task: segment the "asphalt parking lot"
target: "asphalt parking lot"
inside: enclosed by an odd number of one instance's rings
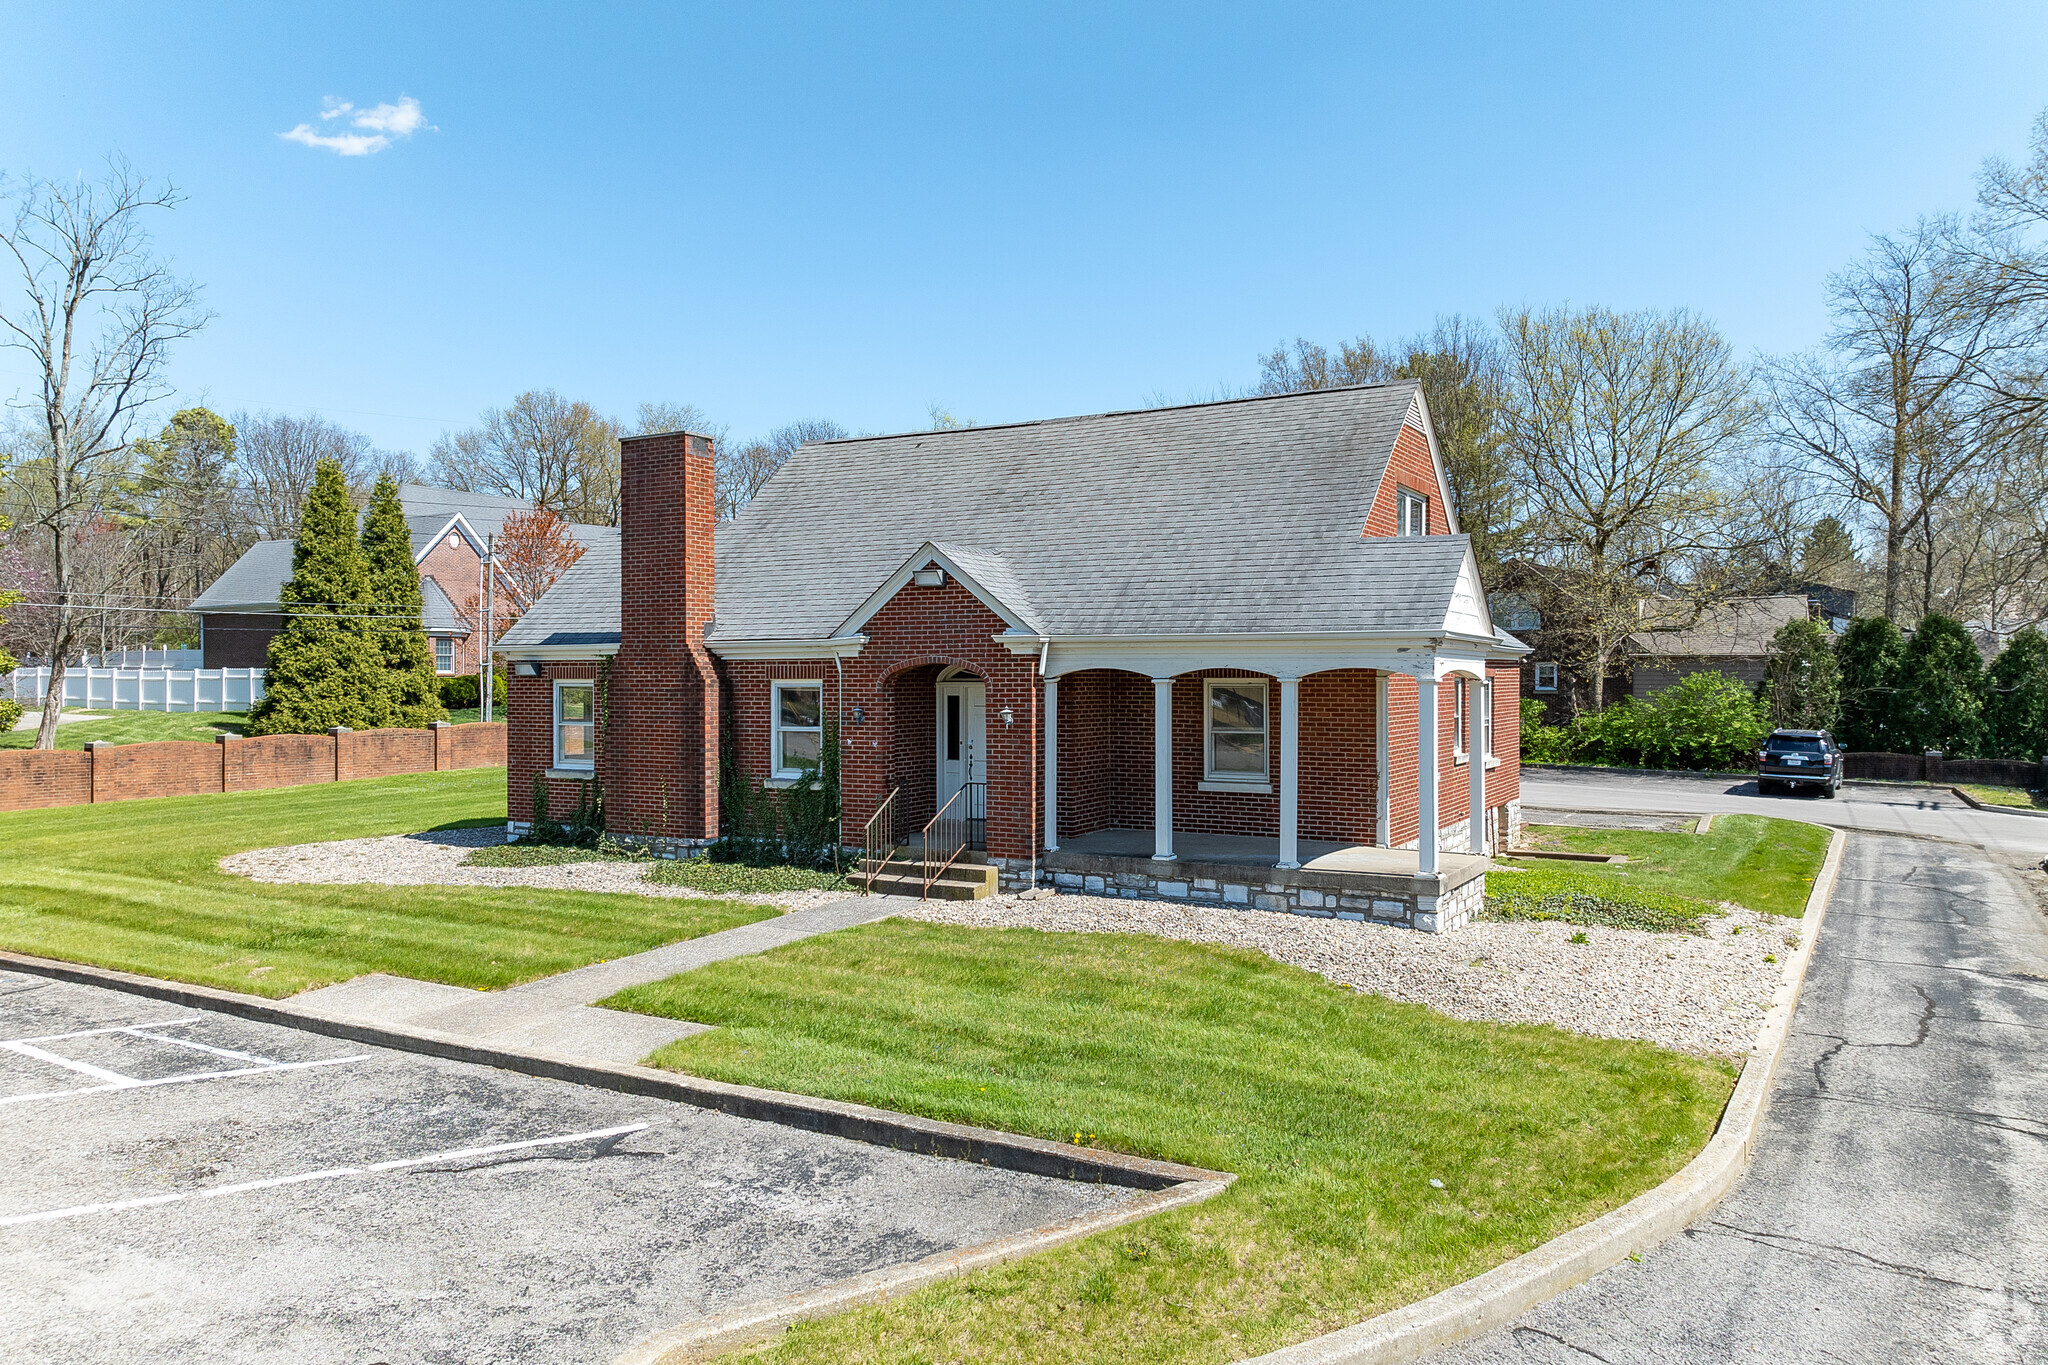
[[[0,1336],[9,1358],[42,1362],[163,1361],[427,1362],[605,1361],[643,1337],[686,1320],[1091,1212],[1136,1193],[921,1157],[669,1103],[382,1049],[38,977],[0,972]]]

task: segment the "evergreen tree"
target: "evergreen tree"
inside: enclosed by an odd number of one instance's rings
[[[1769,723],[1775,728],[1808,729],[1834,729],[1840,710],[1840,672],[1827,629],[1810,617],[1789,622],[1775,634],[1763,691]]]
[[[382,662],[387,724],[417,729],[445,717],[431,647],[422,628],[422,592],[410,540],[410,532],[398,499],[398,484],[389,474],[380,475],[373,490],[361,534],[361,544],[374,614],[381,619],[370,621]]]
[[[1936,749],[1951,757],[1975,756],[1983,736],[1984,667],[1978,646],[1960,621],[1933,611],[1922,617],[1900,658],[1890,723],[1895,739],[1909,745],[1902,753]]]
[[[1857,617],[1835,645],[1840,691],[1838,741],[1845,751],[1896,752],[1903,751],[1893,741],[1890,724],[1894,687],[1905,640],[1895,625],[1885,616]]]
[[[1990,749],[1999,757],[2037,761],[2048,756],[2048,638],[2031,626],[2013,636],[1991,666],[1985,709]]]
[[[337,462],[320,460],[312,487],[304,505],[300,532],[294,547],[292,576],[279,592],[287,623],[269,645],[265,699],[251,710],[250,734],[321,733],[336,725],[366,730],[384,722],[387,706],[381,656],[370,628],[370,589],[345,478]]]

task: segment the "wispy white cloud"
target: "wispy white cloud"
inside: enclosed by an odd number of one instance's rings
[[[328,98],[319,117],[322,123],[331,126],[335,120],[345,119],[349,128],[360,131],[322,133],[314,124],[302,123],[278,136],[307,146],[331,150],[342,156],[365,156],[388,149],[394,141],[404,139],[423,127],[429,128],[419,101],[409,96],[403,96],[394,103],[381,103],[368,108],[359,108],[351,103]]]

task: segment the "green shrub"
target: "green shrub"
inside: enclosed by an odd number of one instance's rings
[[[801,890],[850,890],[850,884],[839,874],[786,865],[763,866],[717,861],[709,856],[689,859],[657,862],[646,876],[649,881],[722,894],[769,894]]]
[[[1713,671],[1692,674],[1642,703],[1626,697],[1601,712],[1577,718],[1567,730],[1559,759],[1609,765],[1703,770],[1729,770],[1747,767],[1753,760],[1754,751],[1769,727],[1751,690],[1740,681]]]
[[[1835,645],[1840,687],[1839,720],[1835,734],[1843,750],[1862,752],[1903,752],[1903,746],[1892,736],[1891,721],[1896,676],[1905,641],[1897,628],[1887,617],[1857,617]]]
[[[1762,690],[1768,724],[1776,728],[1833,730],[1840,713],[1840,671],[1827,628],[1812,618],[1800,618],[1781,627],[1773,638],[1772,652]]]
[[[449,710],[477,709],[480,704],[481,687],[479,675],[461,675],[439,679],[440,705]],[[508,692],[504,671],[494,669],[492,677],[492,695],[494,710],[501,712],[507,703]]]
[[[2030,626],[2012,637],[1991,666],[1985,708],[1989,746],[1997,757],[2035,761],[2048,754],[2048,637]]]
[[[12,730],[25,713],[23,706],[18,702],[11,699],[0,698],[0,732]]]
[[[1951,757],[1974,757],[1983,740],[1984,667],[1981,652],[1964,624],[1939,612],[1923,616],[1900,657],[1891,710],[1891,740],[1905,746],[1898,751],[1910,754],[1936,748]]]
[[[392,721],[381,650],[363,605],[370,600],[369,576],[357,534],[356,516],[340,466],[332,460],[320,460],[302,515],[300,532],[294,544],[292,575],[278,593],[286,624],[268,643],[264,699],[251,708],[248,734],[323,733],[336,725],[368,730]]]
[[[1560,763],[1569,761],[1571,753],[1569,732],[1566,727],[1549,725],[1546,720],[1547,710],[1543,702],[1535,698],[1523,698],[1521,702],[1521,755],[1524,761],[1536,763]]]

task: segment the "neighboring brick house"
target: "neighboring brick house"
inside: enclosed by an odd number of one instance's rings
[[[972,853],[1012,887],[1052,874],[1061,884],[1449,927],[1476,905],[1486,859],[1454,853],[1512,839],[1519,824],[1519,658],[1527,650],[1494,628],[1469,543],[1458,527],[1420,387],[1404,382],[1211,404],[804,445],[732,523],[714,526],[711,439],[685,432],[626,439],[620,539],[592,547],[500,642],[512,663],[508,796],[514,830],[526,828],[537,779],[557,814],[598,780],[614,833],[685,846],[718,837],[721,748],[753,779],[777,786],[805,780],[829,735],[838,735],[847,843],[895,796],[887,843],[913,843],[938,814],[959,815]]]
[[[410,532],[414,558],[421,577],[424,629],[435,652],[437,672],[444,675],[476,674],[481,656],[462,607],[483,592],[483,557],[488,537],[499,534],[508,515],[535,510],[529,500],[406,484],[400,486],[400,501]],[[269,642],[283,627],[277,596],[291,573],[292,541],[258,541],[190,606],[200,619],[204,668],[265,668]],[[569,531],[584,548],[618,537],[615,527],[571,525]],[[499,586],[501,603],[510,590],[501,576]]]

